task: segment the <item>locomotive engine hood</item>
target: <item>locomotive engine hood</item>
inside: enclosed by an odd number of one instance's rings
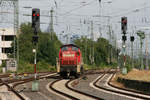
[[[66,51],[62,53],[62,64],[65,65],[76,65],[76,61],[77,63],[76,59],[77,61],[76,52],[74,51]]]

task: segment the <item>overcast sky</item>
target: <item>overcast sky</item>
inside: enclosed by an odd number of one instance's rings
[[[150,0],[101,0],[101,4],[98,0],[19,0],[19,18],[20,24],[26,22],[31,22],[31,16],[23,16],[23,14],[29,14],[31,15],[32,8],[40,8],[41,12],[41,15],[49,15],[50,13],[49,12],[52,7],[54,8],[54,24],[55,32],[58,34],[62,33],[63,30],[65,32],[62,34],[68,34],[68,33],[72,34],[89,35],[90,33],[90,28],[89,30],[90,25],[90,21],[93,21],[94,25],[94,34],[96,38],[100,35],[99,30],[100,24],[101,26],[102,37],[108,38],[107,31],[108,31],[108,27],[106,25],[110,24],[112,27],[117,38],[117,40],[121,39],[121,34],[120,21],[122,16],[124,16],[128,17],[128,40],[129,42],[129,37],[131,33],[135,32],[139,29],[139,27],[149,26],[150,24],[150,19],[149,15],[150,11]],[[3,6],[1,4],[1,12],[11,12],[11,14],[6,14],[0,15],[0,26],[1,28],[8,27],[13,27],[13,7],[7,6],[11,4],[3,3],[2,2]],[[41,16],[41,23],[45,23],[46,24],[41,24],[41,28],[43,31],[47,30],[50,19],[49,17],[43,17]],[[98,17],[100,16],[110,16],[109,20],[111,21],[109,23],[108,21],[108,17]],[[136,41],[140,41],[139,40],[136,36]],[[33,7],[31,8],[24,8],[26,7]],[[7,24],[1,22],[8,22]],[[146,31],[147,33],[150,31]]]

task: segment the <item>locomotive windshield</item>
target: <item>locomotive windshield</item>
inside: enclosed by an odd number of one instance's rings
[[[78,51],[78,48],[76,47],[72,47],[72,51]]]
[[[67,51],[68,49],[68,47],[62,47],[61,50],[63,51]]]
[[[66,51],[70,49],[73,51],[78,51],[78,48],[76,47],[71,46],[67,47],[69,46],[65,46],[61,48],[62,51]]]

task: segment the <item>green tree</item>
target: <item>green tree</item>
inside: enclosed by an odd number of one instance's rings
[[[55,38],[52,40],[50,40],[50,34],[48,33],[39,31],[38,36],[39,36],[39,40],[37,46],[38,47],[37,50],[37,63],[41,62],[48,63],[44,65],[50,64],[48,65],[55,65],[56,63],[56,57],[58,56],[60,45],[61,47],[61,42],[58,40],[56,34],[55,36],[55,32],[53,36]],[[32,66],[30,65],[34,63],[34,53],[32,52],[35,47],[35,46],[32,42],[32,38],[34,35],[33,31],[31,27],[31,24],[29,23],[25,24],[21,24],[21,26],[20,31],[21,31],[18,37],[19,37],[19,54],[20,62],[19,67],[25,66],[28,65],[27,67]],[[12,50],[15,50],[13,49],[14,47],[14,41],[12,44]],[[12,55],[9,56],[13,57],[13,53]],[[19,69],[23,69],[25,68],[21,68]]]
[[[40,34],[39,46],[38,44],[39,48],[38,49],[38,57],[37,55],[38,61],[43,61],[43,60],[48,63],[52,65],[55,65],[56,63],[56,58],[59,51],[57,49],[56,51],[55,42],[56,41],[48,39],[50,38],[50,36],[47,32],[47,34],[42,35],[44,34]]]
[[[93,41],[90,39],[81,37],[81,38],[74,41],[75,44],[79,46],[82,52],[83,60],[84,58],[84,63],[88,64],[92,64],[90,62],[90,55],[92,55],[92,45],[94,45],[94,57],[95,65],[98,66],[102,65],[103,64],[108,64],[108,60],[107,60],[110,54],[109,50],[110,52],[109,47],[111,46],[113,53],[117,54],[115,53],[117,53],[117,49],[116,51],[114,46],[113,48],[113,46],[109,44],[109,41],[103,38],[98,38],[98,39],[97,41]]]
[[[110,46],[108,40],[107,40],[103,38],[99,38],[95,44],[95,61],[96,65],[100,65],[102,63],[107,64],[107,59],[109,54],[108,51],[108,47]]]

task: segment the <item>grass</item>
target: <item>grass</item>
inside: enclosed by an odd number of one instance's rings
[[[0,73],[2,73],[2,67],[0,65]]]
[[[119,74],[118,77],[120,77],[133,80],[137,80],[150,82],[150,70],[146,71],[147,70],[140,70],[134,69],[132,70],[126,75]]]
[[[34,64],[27,63],[22,61],[20,61],[19,67],[17,72],[14,73],[18,73],[31,72],[34,72]],[[47,71],[45,72],[50,71],[56,71],[56,66],[51,66],[50,64],[43,62],[45,61],[41,61],[37,63],[37,72],[43,72]],[[85,70],[96,69],[101,69],[110,68],[114,68],[114,65],[116,68],[117,65],[116,64],[110,65],[102,64],[99,66],[94,65],[90,65],[84,64],[83,66]],[[12,73],[12,71],[7,71],[7,73]],[[0,73],[2,69],[2,68],[1,66],[0,69]]]
[[[34,64],[27,63],[22,61],[21,60],[17,71],[18,72],[7,71],[7,73],[23,73],[30,72],[34,72]],[[56,71],[56,67],[55,66],[51,66],[51,65],[42,61],[40,62],[38,62],[37,65],[37,72],[45,72],[52,71]],[[2,67],[0,67],[0,73],[2,73]]]
[[[85,64],[83,65],[85,69],[85,70],[96,69],[101,69],[110,68],[114,68],[118,65],[113,64],[115,65],[110,65],[102,64],[99,66],[93,65],[89,65]]]

